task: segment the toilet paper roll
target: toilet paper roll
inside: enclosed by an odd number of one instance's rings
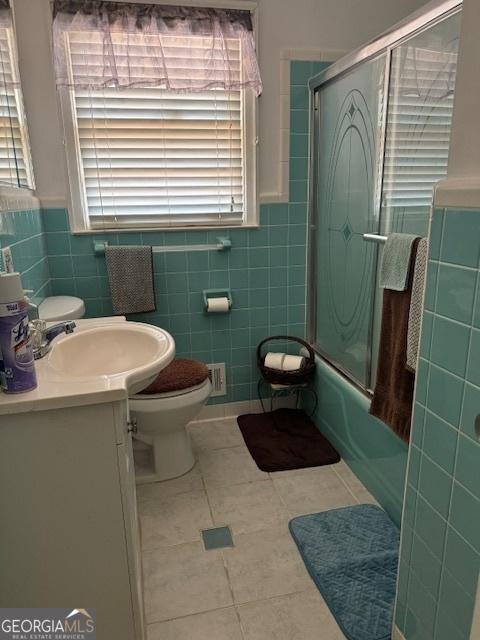
[[[283,368],[283,361],[286,355],[283,353],[268,352],[265,357],[264,364],[267,368],[275,369],[281,371]]]
[[[207,298],[207,313],[225,313],[229,311],[229,301],[227,297],[217,297],[213,298]]]
[[[297,370],[301,368],[304,362],[304,357],[301,356],[285,355],[282,365],[284,371],[293,371]]]

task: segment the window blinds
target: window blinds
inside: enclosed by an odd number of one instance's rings
[[[141,226],[241,222],[244,208],[243,147],[243,90],[213,88],[187,93],[156,86],[123,88],[109,87],[101,89],[72,88],[86,203],[90,226]],[[205,46],[211,47],[211,39],[191,38],[168,38],[169,55],[176,56],[178,75],[197,66],[203,57],[195,54]],[[82,40],[81,34],[69,33],[73,77],[78,78],[98,62],[96,47]],[[239,74],[240,62],[240,42],[232,40],[227,46]],[[157,57],[158,38],[147,51],[143,46],[142,53]],[[140,56],[139,69],[143,75],[149,66]],[[127,62],[132,66],[132,48]],[[135,70],[130,68],[129,75],[135,77]],[[162,56],[168,53],[164,45]],[[224,58],[219,55],[219,65]]]
[[[453,109],[453,100],[457,54],[410,47],[405,54],[392,56],[392,79],[389,100],[383,183],[383,207],[395,207],[417,208],[431,205],[434,185],[447,174],[449,142]]]
[[[26,133],[23,125],[22,102],[14,53],[13,29],[6,27],[0,27],[0,182],[12,186],[29,188],[33,186],[28,156],[29,152],[25,137]]]

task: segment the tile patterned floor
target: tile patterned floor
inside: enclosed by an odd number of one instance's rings
[[[288,522],[293,516],[374,500],[343,461],[333,466],[268,474],[258,470],[245,445],[234,418],[193,424],[189,428],[198,460],[192,471],[179,479],[137,487],[137,492],[142,538],[147,636],[149,640],[340,640],[344,637],[306,571],[288,531]],[[200,530],[228,524],[232,532],[235,547],[218,550],[204,551]]]

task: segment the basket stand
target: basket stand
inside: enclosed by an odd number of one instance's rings
[[[257,388],[258,397],[262,407],[263,412],[267,414],[267,409],[265,405],[266,398],[263,397],[262,391],[265,387],[269,387],[270,391],[270,406],[269,410],[273,415],[275,399],[295,395],[295,409],[298,409],[301,394],[306,393],[313,399],[313,408],[307,416],[313,417],[318,405],[318,396],[312,384],[308,382],[294,384],[282,385],[274,384],[267,381],[262,377],[258,379]],[[283,430],[280,425],[276,424],[277,430]]]

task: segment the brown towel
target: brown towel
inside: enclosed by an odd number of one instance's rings
[[[377,370],[377,380],[370,409],[370,413],[383,421],[405,441],[409,442],[415,374],[406,368],[407,354],[407,340],[409,313],[412,290],[413,270],[419,241],[418,237],[414,242],[412,249],[407,289],[403,291],[384,289],[383,298],[382,319],[378,365]]]

